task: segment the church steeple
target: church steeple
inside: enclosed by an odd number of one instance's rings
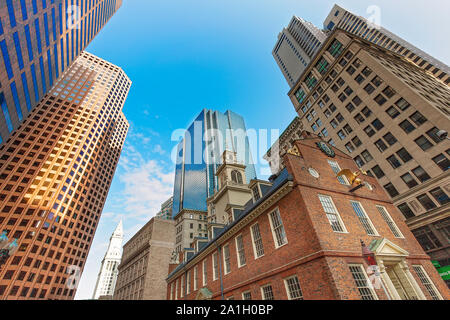
[[[116,228],[111,237],[118,237],[123,238],[123,225],[122,218]]]

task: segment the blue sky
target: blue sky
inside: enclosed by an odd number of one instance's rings
[[[446,0],[368,0],[337,1],[319,0],[310,1],[302,0],[123,0],[123,5],[86,50],[121,67],[134,82],[123,110],[130,123],[130,131],[118,166],[77,293],[76,299],[91,299],[102,258],[106,250],[110,236],[119,220],[123,218],[126,241],[158,211],[161,203],[171,196],[173,181],[173,165],[169,156],[176,143],[170,139],[174,130],[186,127],[204,107],[222,111],[229,109],[245,117],[247,128],[283,130],[295,116],[294,108],[287,96],[288,87],[271,54],[279,32],[287,25],[294,14],[320,27],[335,2],[354,13],[364,16],[369,5],[378,5],[381,9],[381,25],[446,63],[450,61],[450,44],[444,30],[448,30],[447,22],[450,11],[450,2]]]

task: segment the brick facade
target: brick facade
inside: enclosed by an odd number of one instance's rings
[[[242,293],[250,290],[252,299],[263,299],[261,287],[271,284],[274,299],[289,299],[285,279],[295,275],[301,288],[301,297],[305,299],[361,299],[362,297],[349,270],[349,264],[359,264],[366,270],[367,264],[362,256],[360,239],[369,244],[374,240],[383,241],[393,247],[397,246],[408,253],[403,264],[396,264],[397,272],[407,276],[408,270],[423,293],[413,294],[410,298],[431,299],[430,295],[413,269],[411,265],[422,265],[438,293],[439,298],[449,299],[450,295],[447,288],[421,247],[402,220],[400,212],[395,208],[375,178],[363,175],[359,178],[373,186],[372,190],[365,186],[353,192],[348,191],[353,187],[340,184],[330,166],[327,160],[335,160],[342,169],[347,168],[356,171],[356,166],[352,158],[335,148],[335,158],[329,157],[316,146],[319,138],[305,135],[305,139],[295,141],[296,150],[287,154],[283,160],[290,177],[255,206],[232,223],[225,231],[185,263],[177,267],[168,277],[167,299],[199,299],[206,298],[219,299],[224,298],[242,299]],[[318,196],[319,194],[331,197],[347,232],[333,232]],[[268,215],[278,208],[288,243],[276,248],[276,238]],[[375,236],[368,235],[348,201],[359,201],[364,209],[376,232]],[[258,223],[265,255],[256,259],[250,227]],[[396,238],[375,205],[383,205],[404,237]],[[239,269],[235,238],[242,234],[246,264]],[[230,272],[224,275],[223,245],[229,245],[230,259]],[[212,255],[219,252],[219,277],[213,281]],[[387,299],[385,291],[381,288],[374,290],[374,298]],[[205,260],[207,268],[207,284],[203,286],[203,264]],[[319,174],[319,178],[314,178],[309,172],[309,168],[314,168]],[[197,265],[197,290],[194,290],[194,269]],[[384,256],[386,268],[391,258]],[[414,288],[414,281],[408,278],[410,283]],[[190,281],[185,281],[189,271]],[[199,289],[208,288],[199,294]],[[205,297],[205,291],[212,294]],[[223,290],[221,290],[221,278],[223,283]],[[182,287],[185,293],[180,295]],[[183,277],[184,285],[180,285]],[[186,290],[189,283],[190,289]]]

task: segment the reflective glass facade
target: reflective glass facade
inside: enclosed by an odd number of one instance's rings
[[[7,0],[0,3],[0,92],[3,96],[6,107],[0,110],[0,143],[5,142],[12,130],[16,129],[27,115],[49,91],[60,76],[73,62],[122,4],[122,0]]]
[[[215,111],[204,109],[196,118],[186,131],[184,138],[178,145],[176,161],[172,216],[184,209],[207,211],[206,199],[214,194],[218,187],[217,178],[214,174],[221,163],[221,157],[224,150],[230,150],[236,152],[238,161],[246,165],[247,184],[252,179],[256,179],[256,172],[252,158],[244,120],[241,116],[230,111],[223,113]]]

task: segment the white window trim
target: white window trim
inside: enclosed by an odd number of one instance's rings
[[[245,300],[244,294],[249,293],[250,293],[251,296],[251,291],[249,290],[246,291],[242,292],[241,297],[242,295],[242,300]]]
[[[205,260],[207,259],[203,260],[202,267],[202,282],[203,286],[206,286],[207,284],[207,260]]]
[[[368,236],[380,236],[377,230],[373,224],[370,218],[362,205],[363,204],[359,201],[357,201],[351,200],[350,203],[354,202],[355,203],[359,203],[361,209],[368,221],[373,230],[374,230],[375,234],[373,235],[368,235],[365,229],[363,225],[364,232],[365,231]],[[353,213],[357,216],[356,214],[352,206]],[[361,220],[360,223],[362,226]],[[357,217],[358,219],[359,221],[359,218]]]
[[[181,290],[180,291],[180,298],[183,298],[184,294],[184,273],[181,277],[180,282],[181,286],[180,284],[181,289],[180,287]]]
[[[404,238],[404,236],[401,231],[398,227],[394,220],[393,221],[392,217],[388,211],[386,207],[380,205],[376,205],[377,208],[383,208],[386,214],[393,224],[396,230],[400,235],[400,237],[393,235],[397,238]],[[389,225],[388,226],[389,228]]]
[[[414,271],[414,267],[419,267],[431,285],[435,291],[437,295],[440,300],[444,300],[438,289],[436,287],[426,271],[423,267],[422,265],[412,265]],[[422,282],[422,281],[416,271],[417,276],[419,279],[423,287],[425,287],[425,286]],[[424,289],[428,292],[428,290]]]
[[[370,286],[371,283],[369,278],[368,277],[365,269],[363,264],[356,264],[352,263],[354,264],[348,264],[348,267],[352,266],[356,267],[360,267],[362,271],[366,281],[369,285],[368,287],[375,299],[375,300],[379,300],[378,296],[376,292],[373,287],[374,286]],[[352,277],[354,284],[355,282],[355,281],[352,274],[351,275],[351,271],[349,269],[350,274]],[[359,291],[355,284],[356,289],[357,288],[359,294]]]
[[[224,275],[231,273],[231,256],[230,247],[229,243],[227,244],[225,244],[222,248],[223,265],[224,267]],[[230,270],[227,270],[226,262],[225,257],[225,247],[229,248],[228,249],[229,258],[230,264]]]
[[[296,277],[299,284],[300,285],[300,282],[297,275],[292,275],[294,276],[290,276],[284,279],[283,280],[285,287],[288,299],[289,300],[293,300],[293,298],[291,296],[287,281]],[[303,300],[303,291],[301,289],[301,285],[300,288],[300,289],[302,293],[301,297]],[[295,300],[297,300],[296,298]]]
[[[189,270],[188,272],[187,270],[186,279],[186,295],[190,294],[191,279],[190,275],[191,277],[191,270]]]
[[[336,212],[336,215],[340,223],[343,228],[343,231],[335,231],[332,229],[333,232],[338,233],[346,234],[349,233],[347,229],[336,206],[335,205],[335,204],[332,197],[328,195],[322,194],[318,194],[318,198],[321,208],[322,206],[322,211],[325,215],[326,220],[327,220],[330,227],[331,229],[331,224],[327,216],[326,217],[327,212],[325,212],[325,211],[320,200],[320,196],[326,197],[330,198],[332,206]]]
[[[235,237],[236,254],[237,256],[238,268],[240,268],[246,265],[246,263],[242,264],[241,263],[239,254],[238,243],[238,237],[241,237],[243,246],[244,254],[245,257],[245,249],[244,245],[243,236],[244,235],[240,234]]]
[[[193,289],[195,292],[198,288],[198,266],[197,264],[194,268],[194,285]]]
[[[219,258],[218,253],[216,250],[211,256],[212,263],[213,275],[213,281],[216,281],[218,278],[219,268],[218,264],[219,262]],[[216,267],[214,261],[214,256],[218,257],[217,258],[216,260],[217,266],[217,275],[216,272]]]
[[[265,298],[264,291],[263,289],[270,286],[272,291],[272,296],[273,294],[273,286],[271,284],[267,284],[260,287],[261,292],[261,296],[262,300],[268,300],[266,299]]]
[[[338,175],[334,171],[332,167],[332,164],[330,163],[335,163],[337,167],[337,169],[338,167],[340,172],[342,170],[339,164],[336,160],[328,160],[328,162],[330,166],[330,167],[335,175]],[[345,183],[346,184],[343,184],[338,180],[339,183],[343,185],[347,185],[349,186],[350,184],[346,176],[341,176],[343,179]],[[336,176],[336,180],[337,179],[339,178]]]
[[[286,233],[286,229],[284,228],[284,224],[281,217],[281,213],[278,207],[276,209],[271,211],[267,214],[270,225],[271,231],[273,237],[275,248],[276,249],[278,249],[288,244],[287,234]],[[276,211],[278,211],[278,213],[282,227],[284,231],[285,237],[286,242],[283,244],[278,246],[276,234],[274,228],[271,215],[271,214]]]
[[[259,224],[258,222],[257,222],[250,226],[250,232],[252,240],[252,244],[254,256],[255,260],[260,258],[264,257],[265,253],[258,257],[257,254],[257,252],[255,244],[255,240],[253,234],[253,226]],[[259,225],[259,230],[261,234],[261,231],[260,227]]]
[[[175,284],[175,300],[178,300],[178,285],[179,279],[176,279]]]

